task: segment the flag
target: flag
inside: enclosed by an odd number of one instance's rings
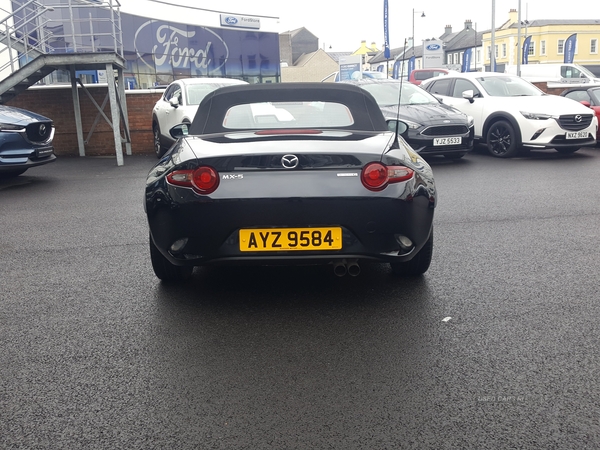
[[[416,60],[415,56],[412,56],[408,61],[408,65],[407,76],[409,80],[411,72],[415,69],[415,64]]]
[[[400,73],[402,61],[398,60],[396,60],[393,67],[392,78],[395,79],[399,79],[400,77]]]
[[[390,59],[389,36],[389,17],[388,0],[384,0],[384,55],[386,59]]]
[[[462,65],[461,72],[469,72],[470,70],[471,61],[472,55],[472,48],[469,48],[464,51]]]
[[[573,63],[576,44],[577,34],[575,33],[568,37],[564,45],[564,63]]]
[[[530,47],[531,39],[531,35],[525,38],[522,51],[523,51],[522,58],[522,64],[528,64],[529,49]]]
[[[379,72],[383,72],[384,70],[384,66],[385,65],[381,64],[377,67],[377,71]]]

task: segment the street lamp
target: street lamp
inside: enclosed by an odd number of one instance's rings
[[[426,17],[424,11],[415,11],[414,7],[412,11],[413,12],[412,19],[412,41],[413,49],[415,46],[415,35],[414,31],[415,25],[415,14],[417,14],[421,13],[421,16],[419,17]]]

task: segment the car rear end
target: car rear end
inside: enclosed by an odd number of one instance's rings
[[[273,140],[266,136],[247,139],[235,134],[189,139],[181,143],[173,158],[158,165],[150,174],[146,197],[146,209],[152,237],[157,246],[174,265],[199,265],[237,262],[265,264],[326,262],[344,259],[371,259],[386,262],[408,261],[424,244],[430,235],[436,196],[430,169],[419,157],[409,158],[405,148],[392,150],[393,133],[324,133],[314,136],[288,136],[283,140]],[[211,146],[221,148],[225,147],[223,154],[215,156]]]

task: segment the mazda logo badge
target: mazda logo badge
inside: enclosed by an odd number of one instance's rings
[[[583,120],[581,115],[576,115],[574,118],[575,122],[579,123]]]
[[[299,163],[299,159],[296,155],[287,154],[282,157],[281,162],[282,166],[287,169],[292,169],[297,167]]]

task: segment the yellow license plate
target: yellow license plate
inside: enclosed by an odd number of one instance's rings
[[[255,229],[243,229],[239,230],[240,251],[246,252],[267,251],[293,251],[297,250],[301,251],[314,250],[338,250],[342,248],[342,229],[339,227],[322,227],[314,228],[277,228]]]

